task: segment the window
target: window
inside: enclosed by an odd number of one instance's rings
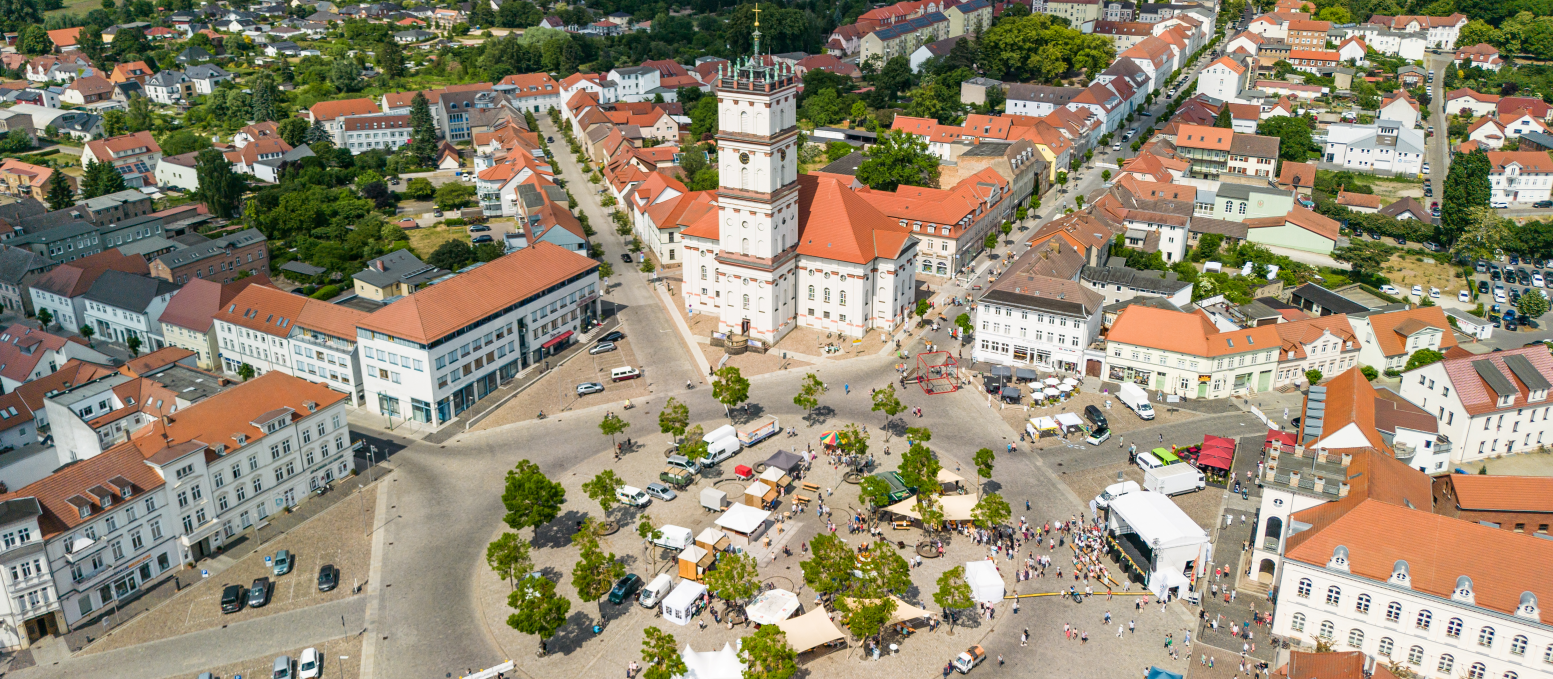
[[[1513,655],[1520,656],[1524,655],[1528,644],[1528,639],[1523,635],[1518,635],[1511,640],[1510,653]]]
[[[1390,657],[1394,649],[1394,641],[1388,637],[1384,637],[1379,641],[1378,648],[1378,653],[1383,656]]]
[[[1330,640],[1334,637],[1335,627],[1331,621],[1327,620],[1328,621],[1322,621],[1319,631],[1319,636],[1323,639]]]
[[[1339,604],[1341,596],[1340,588],[1335,586],[1330,586],[1327,591],[1326,596],[1326,603],[1329,605],[1335,606]]]
[[[159,520],[154,520],[149,523],[150,527],[152,539],[155,540],[162,538],[162,529]]]
[[[1480,646],[1492,648],[1495,632],[1492,627],[1485,626],[1480,631],[1478,642]]]
[[[1296,595],[1303,598],[1309,598],[1312,586],[1312,581],[1308,579],[1301,579],[1298,584]]]
[[[1450,654],[1445,654],[1440,657],[1437,667],[1437,670],[1442,673],[1449,674],[1454,666],[1454,659]]]
[[[1355,648],[1362,648],[1364,636],[1364,634],[1362,630],[1355,628],[1350,630],[1348,637],[1348,646]]]
[[[1416,645],[1409,648],[1408,663],[1415,666],[1420,666],[1422,665],[1424,653],[1422,647]]]
[[[1428,630],[1430,627],[1432,619],[1432,615],[1429,611],[1425,610],[1419,613],[1415,623],[1418,628],[1424,630]]]
[[[1356,605],[1356,610],[1358,613],[1365,614],[1369,613],[1371,602],[1371,597],[1366,594],[1362,594],[1357,598]]]
[[[1476,662],[1471,665],[1468,674],[1468,679],[1484,679],[1486,675],[1486,667],[1480,662]]]
[[[1386,621],[1394,623],[1399,622],[1402,611],[1402,607],[1400,603],[1396,602],[1392,602],[1388,604],[1386,612]]]
[[[1463,621],[1458,618],[1451,618],[1447,625],[1446,632],[1447,636],[1453,638],[1459,638],[1463,628]]]
[[[1298,632],[1304,632],[1306,618],[1303,613],[1295,613],[1291,620],[1291,630]],[[1550,646],[1550,653],[1553,653],[1553,646]]]

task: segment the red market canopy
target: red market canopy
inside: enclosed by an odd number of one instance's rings
[[[1228,471],[1232,465],[1235,447],[1234,440],[1210,435],[1206,435],[1197,459],[1198,464]]]

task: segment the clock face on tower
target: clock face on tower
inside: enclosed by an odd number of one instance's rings
[[[747,152],[740,152],[739,159],[742,164],[748,164],[750,160],[750,154]]]

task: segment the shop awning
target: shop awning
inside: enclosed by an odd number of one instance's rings
[[[569,330],[543,343],[540,347],[548,349],[570,338],[574,333]]]

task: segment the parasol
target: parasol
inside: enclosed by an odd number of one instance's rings
[[[1079,384],[1077,380],[1071,377],[1067,377],[1062,380],[1062,384],[1071,386],[1075,386]]]
[[[1058,378],[1053,377],[1049,377],[1044,380],[1045,384],[1052,386],[1059,384]]]
[[[1057,387],[1059,391],[1064,393],[1072,391],[1073,387],[1067,384],[1062,384]]]
[[[819,440],[822,445],[831,446],[835,446],[839,445],[839,434],[835,431],[829,431],[821,434]]]
[[[1041,392],[1047,396],[1057,396],[1059,393],[1058,389],[1050,387],[1047,387]]]

